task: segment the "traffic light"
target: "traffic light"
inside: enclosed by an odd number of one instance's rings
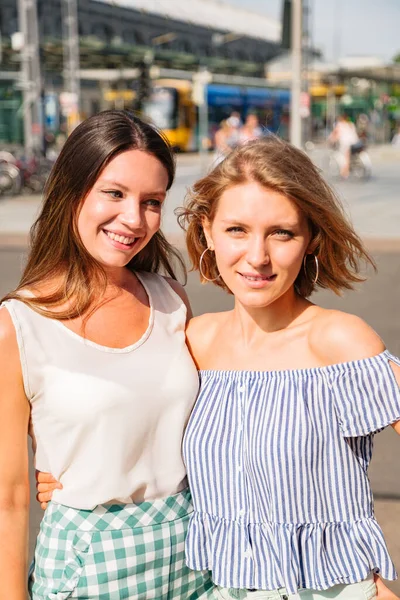
[[[292,0],[284,0],[283,8],[282,21],[282,28],[281,45],[283,49],[290,50],[291,48],[291,38],[292,16]]]
[[[152,89],[152,83],[150,75],[150,68],[148,64],[144,61],[138,64],[139,71],[137,97],[138,109],[141,109],[146,99],[150,96]]]

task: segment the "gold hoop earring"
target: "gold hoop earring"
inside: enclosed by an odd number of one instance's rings
[[[202,263],[205,253],[211,248],[207,247],[203,252],[201,255],[199,262],[199,271],[203,279],[204,279],[209,282],[212,282],[217,280],[220,276],[218,273],[218,276],[213,279],[211,279],[205,276],[202,269]]]
[[[310,255],[313,256],[315,263],[315,276],[313,281],[312,282],[313,285],[316,285],[317,282],[319,277],[319,262],[317,256],[314,254]],[[308,256],[311,256],[307,254],[305,254],[303,262],[303,265],[305,273],[307,276],[306,261]]]

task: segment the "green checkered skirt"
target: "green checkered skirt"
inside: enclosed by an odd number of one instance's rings
[[[99,505],[93,510],[77,510],[60,504],[50,503],[42,521],[29,578],[29,589],[32,600],[63,600],[75,598],[89,600],[143,600],[202,599],[219,597],[216,593],[208,571],[192,571],[185,566],[184,543],[190,514],[193,510],[189,489],[165,499],[137,504],[115,505]]]

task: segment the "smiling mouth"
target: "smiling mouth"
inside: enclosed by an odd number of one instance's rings
[[[259,275],[261,274],[253,275],[239,272],[239,276],[240,274],[245,280],[253,282],[271,281],[275,280],[277,276],[276,274],[268,275]]]
[[[118,235],[110,231],[104,229],[103,231],[107,236],[109,238],[114,241],[124,245],[125,246],[129,247],[133,246],[136,241],[139,238],[135,237],[130,237],[126,236]]]

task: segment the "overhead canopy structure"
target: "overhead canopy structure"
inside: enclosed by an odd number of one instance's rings
[[[332,74],[336,75],[339,77],[354,77],[368,79],[378,82],[393,84],[400,84],[400,63],[392,63],[394,64],[371,66],[348,66],[332,71]]]
[[[272,42],[279,42],[281,34],[281,23],[267,16],[244,9],[232,6],[220,0],[191,0],[187,2],[180,0],[97,0],[105,3],[137,10],[151,14],[157,14],[161,16],[192,24],[235,33]]]

